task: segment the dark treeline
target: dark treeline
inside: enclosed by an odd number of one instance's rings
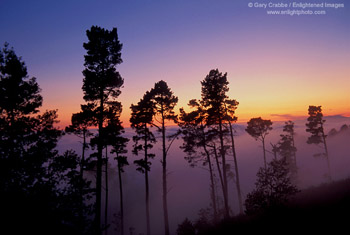
[[[86,51],[83,74],[84,78],[82,87],[85,103],[81,105],[81,111],[72,114],[71,123],[64,131],[54,127],[57,121],[57,109],[38,114],[43,101],[36,79],[28,77],[25,64],[6,43],[0,54],[0,177],[1,212],[5,219],[3,224],[14,233],[53,234],[101,234],[111,230],[108,218],[108,165],[111,158],[116,161],[119,184],[119,195],[112,195],[120,198],[117,226],[117,234],[125,234],[123,192],[123,170],[128,164],[127,144],[130,140],[123,136],[124,130],[120,117],[122,105],[118,100],[124,80],[117,70],[117,66],[122,63],[121,51],[123,46],[118,37],[117,29],[107,30],[94,25],[86,33],[88,41],[82,45]],[[168,153],[175,139],[182,137],[181,148],[186,155],[185,159],[194,167],[203,167],[208,170],[208,181],[210,204],[207,210],[202,210],[201,215],[195,226],[187,219],[178,227],[177,234],[195,234],[223,221],[227,221],[234,215],[254,215],[285,204],[289,199],[299,191],[295,185],[298,179],[297,150],[295,143],[294,123],[290,121],[286,122],[278,142],[271,145],[271,152],[267,144],[267,137],[272,128],[272,122],[258,117],[250,119],[247,125],[246,132],[255,139],[262,142],[264,166],[260,168],[257,174],[256,188],[244,199],[242,195],[239,170],[239,165],[235,141],[235,124],[239,118],[234,114],[240,102],[228,97],[229,85],[227,74],[213,68],[201,82],[201,99],[193,99],[188,102],[189,109],[180,108],[178,116],[175,112],[178,99],[164,80],[158,82],[144,94],[138,103],[131,105],[130,127],[134,130],[132,154],[141,157],[133,162],[140,173],[144,174],[145,186],[145,207],[146,235],[152,234],[150,211],[150,191],[149,174],[151,170],[152,159],[156,157],[151,148],[157,142],[154,131],[160,133],[162,155],[158,157],[162,165],[162,175],[161,179],[164,234],[170,234],[168,202],[167,165]],[[328,169],[328,177],[331,181],[330,164],[321,106],[310,106],[306,131],[311,133],[307,143],[320,145],[324,151],[314,155],[326,158]],[[64,134],[73,134],[82,139],[82,148],[80,156],[70,149],[61,155],[56,148],[57,143]],[[168,124],[175,124],[179,126],[177,133],[169,134]],[[229,201],[237,199],[239,211],[232,211]],[[86,171],[96,176],[92,183],[87,180]],[[229,195],[228,187],[235,187],[237,195]],[[272,153],[274,157],[271,161],[267,161],[266,153]],[[87,156],[87,148],[91,148],[92,153]],[[234,185],[229,186],[230,178],[234,180]],[[98,130],[92,133],[93,128]]]
[[[54,126],[57,122],[57,110],[50,110],[38,115],[43,100],[40,94],[40,89],[35,77],[29,78],[27,74],[27,69],[24,63],[6,43],[0,54],[0,178],[1,230],[14,234],[92,234],[90,223],[92,216],[92,205],[93,190],[90,182],[86,181],[83,176],[81,166],[82,158],[72,151],[68,150],[60,155],[56,149],[57,140],[65,133]]]

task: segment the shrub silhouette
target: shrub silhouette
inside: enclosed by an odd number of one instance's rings
[[[257,174],[256,188],[252,192],[248,194],[245,202],[246,212],[248,214],[252,214],[262,212],[266,210],[271,208],[280,206],[286,203],[290,197],[297,193],[298,189],[291,182],[291,177],[289,169],[287,164],[285,158],[280,159],[274,159],[268,164],[267,168],[260,168]]]

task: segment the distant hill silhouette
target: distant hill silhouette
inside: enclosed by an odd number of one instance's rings
[[[325,119],[350,119],[350,118],[343,115],[327,115],[329,116],[324,116]]]

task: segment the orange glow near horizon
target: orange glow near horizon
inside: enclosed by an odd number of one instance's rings
[[[250,92],[236,92],[232,86],[233,82],[230,80],[230,90],[228,94],[230,98],[235,98],[239,103],[236,113],[238,119],[238,123],[245,123],[251,118],[260,116],[266,119],[270,119],[273,121],[283,121],[301,119],[305,119],[307,116],[308,105],[321,105],[325,116],[338,115],[350,116],[350,110],[348,101],[350,98],[347,89],[348,85],[329,90],[326,97],[324,94],[331,85],[327,87],[315,87],[320,91],[313,94],[307,94],[307,88],[298,89],[294,86],[286,90],[280,90],[277,86],[268,84],[266,87],[260,86],[250,90]],[[53,109],[58,109],[58,113],[60,122],[58,126],[62,128],[70,124],[71,114],[80,111],[80,104],[84,103],[81,91],[72,96],[66,96],[60,99],[46,100],[44,94],[44,104],[42,110]],[[132,103],[136,104],[146,91],[152,88],[151,82],[148,88],[138,89],[130,91],[130,95],[127,94],[129,89],[125,86],[122,90],[122,94],[120,97],[123,107],[123,111],[121,115],[121,119],[125,127],[129,127],[130,107]],[[189,111],[187,104],[190,99],[200,99],[200,82],[198,81],[196,86],[185,88],[176,86],[177,84],[171,81],[167,83],[179,98],[179,102],[175,109],[177,114],[180,107],[184,107],[186,111]],[[264,95],[265,93],[271,95]]]
[[[229,88],[228,97],[238,100],[239,104],[237,111],[238,122],[247,122],[250,118],[259,116],[276,121],[282,121],[289,117],[294,118],[307,117],[308,105],[322,105],[324,116],[331,115],[339,115],[350,116],[349,94],[350,80],[348,76],[350,68],[340,70],[336,66],[320,68],[317,73],[314,69],[300,73],[300,67],[294,65],[297,69],[293,71],[284,66],[286,72],[276,71],[271,67],[265,67],[260,70],[250,70],[241,66],[238,70],[231,69],[226,66],[219,67],[220,72],[228,72]],[[129,127],[130,105],[138,102],[145,92],[151,89],[156,82],[162,79],[166,81],[173,92],[180,99],[174,111],[178,112],[179,108],[183,107],[188,111],[187,104],[190,99],[201,99],[201,82],[209,71],[198,66],[201,73],[189,70],[188,75],[180,77],[179,72],[165,75],[166,67],[160,74],[159,79],[145,79],[140,83],[138,79],[139,75],[129,71],[124,72],[125,83],[119,98],[123,106],[121,118],[125,127]],[[59,118],[61,127],[69,125],[72,113],[80,112],[80,104],[84,104],[83,95],[81,88],[83,78],[79,78],[77,82],[72,84],[67,83],[47,84],[42,85],[44,102],[41,110],[52,109],[58,109]],[[153,69],[145,76],[152,78],[157,77]]]
[[[308,62],[308,66],[304,66],[304,62],[299,60],[299,57],[278,60],[282,55],[277,53],[275,59],[267,57],[263,66],[257,61],[250,64],[243,61],[233,66],[229,63],[233,58],[221,58],[222,66],[211,67],[211,69],[218,68],[221,73],[228,72],[229,89],[228,96],[238,101],[239,105],[236,112],[239,124],[246,122],[253,117],[260,117],[277,121],[284,121],[288,119],[298,119],[307,117],[308,105],[322,105],[324,116],[331,115],[339,115],[350,116],[350,93],[348,93],[350,68],[345,66],[345,62],[335,63],[328,63],[328,60],[320,64],[313,56],[305,59],[314,62]],[[156,68],[145,70],[140,83],[140,73],[132,70],[131,62],[121,66],[121,72],[125,80],[119,99],[124,107],[121,115],[121,119],[125,127],[129,127],[130,105],[138,102],[145,92],[151,89],[158,80],[165,80],[173,92],[180,100],[175,110],[178,114],[179,108],[183,107],[188,111],[187,104],[190,99],[201,99],[201,86],[200,81],[204,79],[210,69],[203,68],[211,61],[202,61],[204,66],[198,61],[189,68],[185,61],[180,63],[177,71],[166,66],[160,70]],[[42,110],[51,109],[58,109],[60,128],[69,125],[72,113],[80,112],[80,104],[84,103],[82,89],[82,75],[78,74],[78,79],[72,77],[64,82],[46,84],[42,85],[44,101]],[[346,57],[342,56],[341,61],[345,61]],[[71,83],[72,79],[76,82]]]

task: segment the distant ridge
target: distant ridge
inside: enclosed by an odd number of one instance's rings
[[[329,116],[324,116],[325,119],[349,119],[350,121],[350,117],[347,117],[343,115],[327,115]]]

